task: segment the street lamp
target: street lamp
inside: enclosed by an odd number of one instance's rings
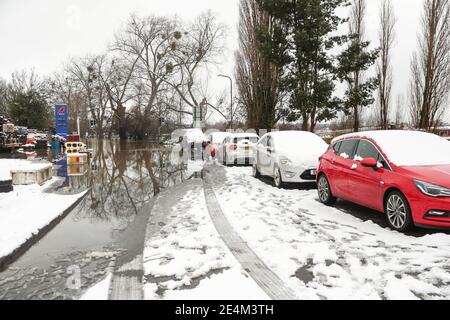
[[[230,124],[232,130],[233,128],[233,81],[231,77],[226,75],[220,74],[219,73],[218,77],[226,78],[230,80],[230,113]]]

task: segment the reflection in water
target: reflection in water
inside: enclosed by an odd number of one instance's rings
[[[121,144],[109,141],[90,141],[89,146],[94,150],[87,175],[68,175],[64,160],[58,161],[59,168],[56,172],[61,177],[65,178],[63,183],[56,186],[57,192],[76,193],[91,187],[90,192],[71,214],[22,257],[0,275],[0,299],[69,299],[78,298],[84,290],[102,278],[120,257],[141,253],[145,230],[140,222],[148,220],[155,195],[161,191],[191,178],[194,174],[189,174],[184,165],[171,160],[171,151],[140,143]],[[68,285],[78,273],[73,271],[79,269],[79,286]]]

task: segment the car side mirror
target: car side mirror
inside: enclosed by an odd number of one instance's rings
[[[267,150],[269,153],[274,153],[275,151],[276,150],[272,147],[268,147]]]
[[[361,165],[365,167],[373,168],[374,169],[378,169],[378,161],[376,159],[372,158],[366,158],[361,161]]]

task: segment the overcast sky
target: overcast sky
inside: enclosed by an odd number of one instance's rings
[[[203,11],[210,9],[218,15],[220,20],[229,26],[228,49],[224,56],[223,62],[214,72],[233,74],[233,53],[237,46],[238,0],[73,0],[0,0],[0,77],[8,79],[14,70],[34,68],[39,74],[49,74],[57,70],[63,62],[72,56],[82,56],[88,53],[100,53],[104,50],[114,34],[133,12],[140,14],[177,15],[182,18],[191,19]],[[423,0],[393,0],[398,20],[397,27],[398,37],[393,59],[395,71],[395,94],[407,93],[410,59],[416,45]],[[381,0],[368,0],[367,32],[369,39],[376,41],[377,29],[379,24],[378,17]],[[213,87],[218,88],[228,85],[223,79],[217,79],[214,74]]]

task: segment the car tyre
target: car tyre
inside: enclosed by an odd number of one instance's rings
[[[395,230],[403,233],[409,231],[413,227],[414,223],[412,216],[411,210],[408,202],[405,196],[401,192],[397,191],[392,191],[386,198],[385,205],[385,209],[386,219],[389,227]]]
[[[337,198],[332,195],[330,184],[328,178],[323,174],[319,177],[318,182],[318,193],[320,202],[326,205],[332,205],[336,203],[337,199]]]
[[[276,187],[280,189],[284,188],[284,183],[282,179],[281,170],[280,172],[279,168],[275,168],[274,173],[274,182]]]
[[[256,163],[254,163],[253,166],[253,177],[258,179],[259,177],[260,179],[261,175],[260,171],[259,171]]]

